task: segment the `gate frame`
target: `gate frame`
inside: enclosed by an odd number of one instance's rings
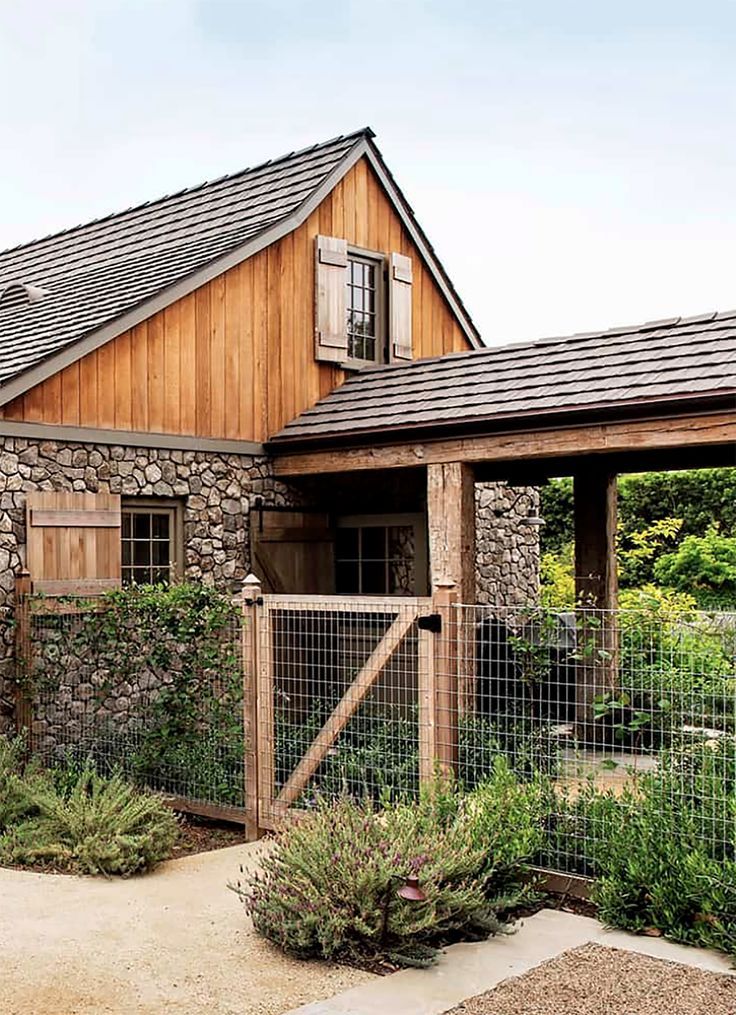
[[[449,776],[456,772],[458,755],[458,589],[450,579],[436,583],[431,597],[371,597],[367,596],[263,594],[261,581],[252,573],[245,580],[243,591],[243,713],[245,744],[246,837],[250,842],[287,821],[293,805],[414,624],[421,618],[432,618],[424,625],[418,625],[417,676],[419,739],[419,786],[429,786],[438,775]],[[270,612],[291,606],[318,612],[396,612],[396,616],[279,792],[275,789],[275,723],[274,702],[275,680]]]

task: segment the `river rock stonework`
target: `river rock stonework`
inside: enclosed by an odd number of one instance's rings
[[[291,501],[288,488],[274,480],[266,457],[197,451],[132,447],[120,445],[76,443],[8,437],[0,439],[0,628],[0,731],[12,712],[13,627],[10,623],[15,595],[15,578],[25,562],[26,525],[25,520],[26,493],[34,490],[119,493],[124,497],[149,497],[176,498],[182,502],[186,577],[226,589],[239,590],[250,566],[248,515],[252,498],[258,494],[266,504],[287,504]]]
[[[505,606],[529,605],[538,602],[539,588],[539,528],[519,524],[523,517],[539,514],[539,491],[532,487],[526,488],[516,504],[521,488],[507,486],[503,483],[478,483],[475,488],[476,510],[476,594],[478,603]]]

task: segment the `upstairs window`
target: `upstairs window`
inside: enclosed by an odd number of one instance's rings
[[[124,585],[137,584],[169,584],[176,579],[181,572],[181,564],[183,556],[182,537],[181,506],[175,502],[165,500],[139,498],[123,502],[121,515],[122,563],[122,581]]]
[[[383,253],[351,247],[344,238],[317,235],[315,246],[315,357],[317,361],[335,364],[346,369],[359,369],[369,364],[411,360],[413,355],[412,308],[412,262],[410,257],[396,252]]]
[[[385,315],[382,297],[382,263],[375,259],[349,254],[346,277],[347,291],[346,307],[347,321],[348,359],[372,362],[385,362],[384,328],[382,327]]]

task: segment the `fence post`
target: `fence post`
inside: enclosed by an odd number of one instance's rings
[[[244,789],[246,820],[245,828],[247,841],[253,841],[261,837],[259,798],[258,715],[258,668],[259,616],[262,600],[262,588],[259,579],[250,573],[244,581],[242,596],[242,638],[244,757],[245,764],[244,779]]]
[[[15,725],[18,732],[26,735],[26,747],[32,749],[32,703],[29,693],[29,683],[32,667],[30,609],[29,597],[32,590],[31,575],[27,570],[23,570],[15,579],[15,669],[16,679],[15,702]]]
[[[457,586],[452,580],[440,579],[433,588],[433,608],[440,618],[440,630],[435,634],[433,672],[435,689],[434,702],[434,753],[433,761],[442,776],[456,776],[458,763],[458,705],[459,675],[458,642],[459,621],[457,605],[459,600]]]

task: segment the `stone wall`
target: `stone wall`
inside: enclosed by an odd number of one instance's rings
[[[124,496],[145,496],[180,499],[183,505],[185,566],[186,578],[202,580],[224,589],[239,590],[250,564],[248,513],[252,497],[259,494],[268,505],[294,502],[290,490],[272,478],[269,465],[265,457],[99,444],[87,444],[0,437],[0,659],[0,730],[12,707],[12,685],[8,682],[12,671],[13,628],[8,622],[13,612],[15,577],[25,563],[25,504],[28,491],[47,490],[118,493]]]
[[[520,518],[539,513],[539,491],[535,488],[524,488],[524,494],[514,508],[514,503],[521,490],[517,487],[509,487],[503,483],[478,483],[475,488],[476,506],[476,593],[478,603],[506,606],[526,605],[538,602],[539,582],[539,528],[520,525]]]

